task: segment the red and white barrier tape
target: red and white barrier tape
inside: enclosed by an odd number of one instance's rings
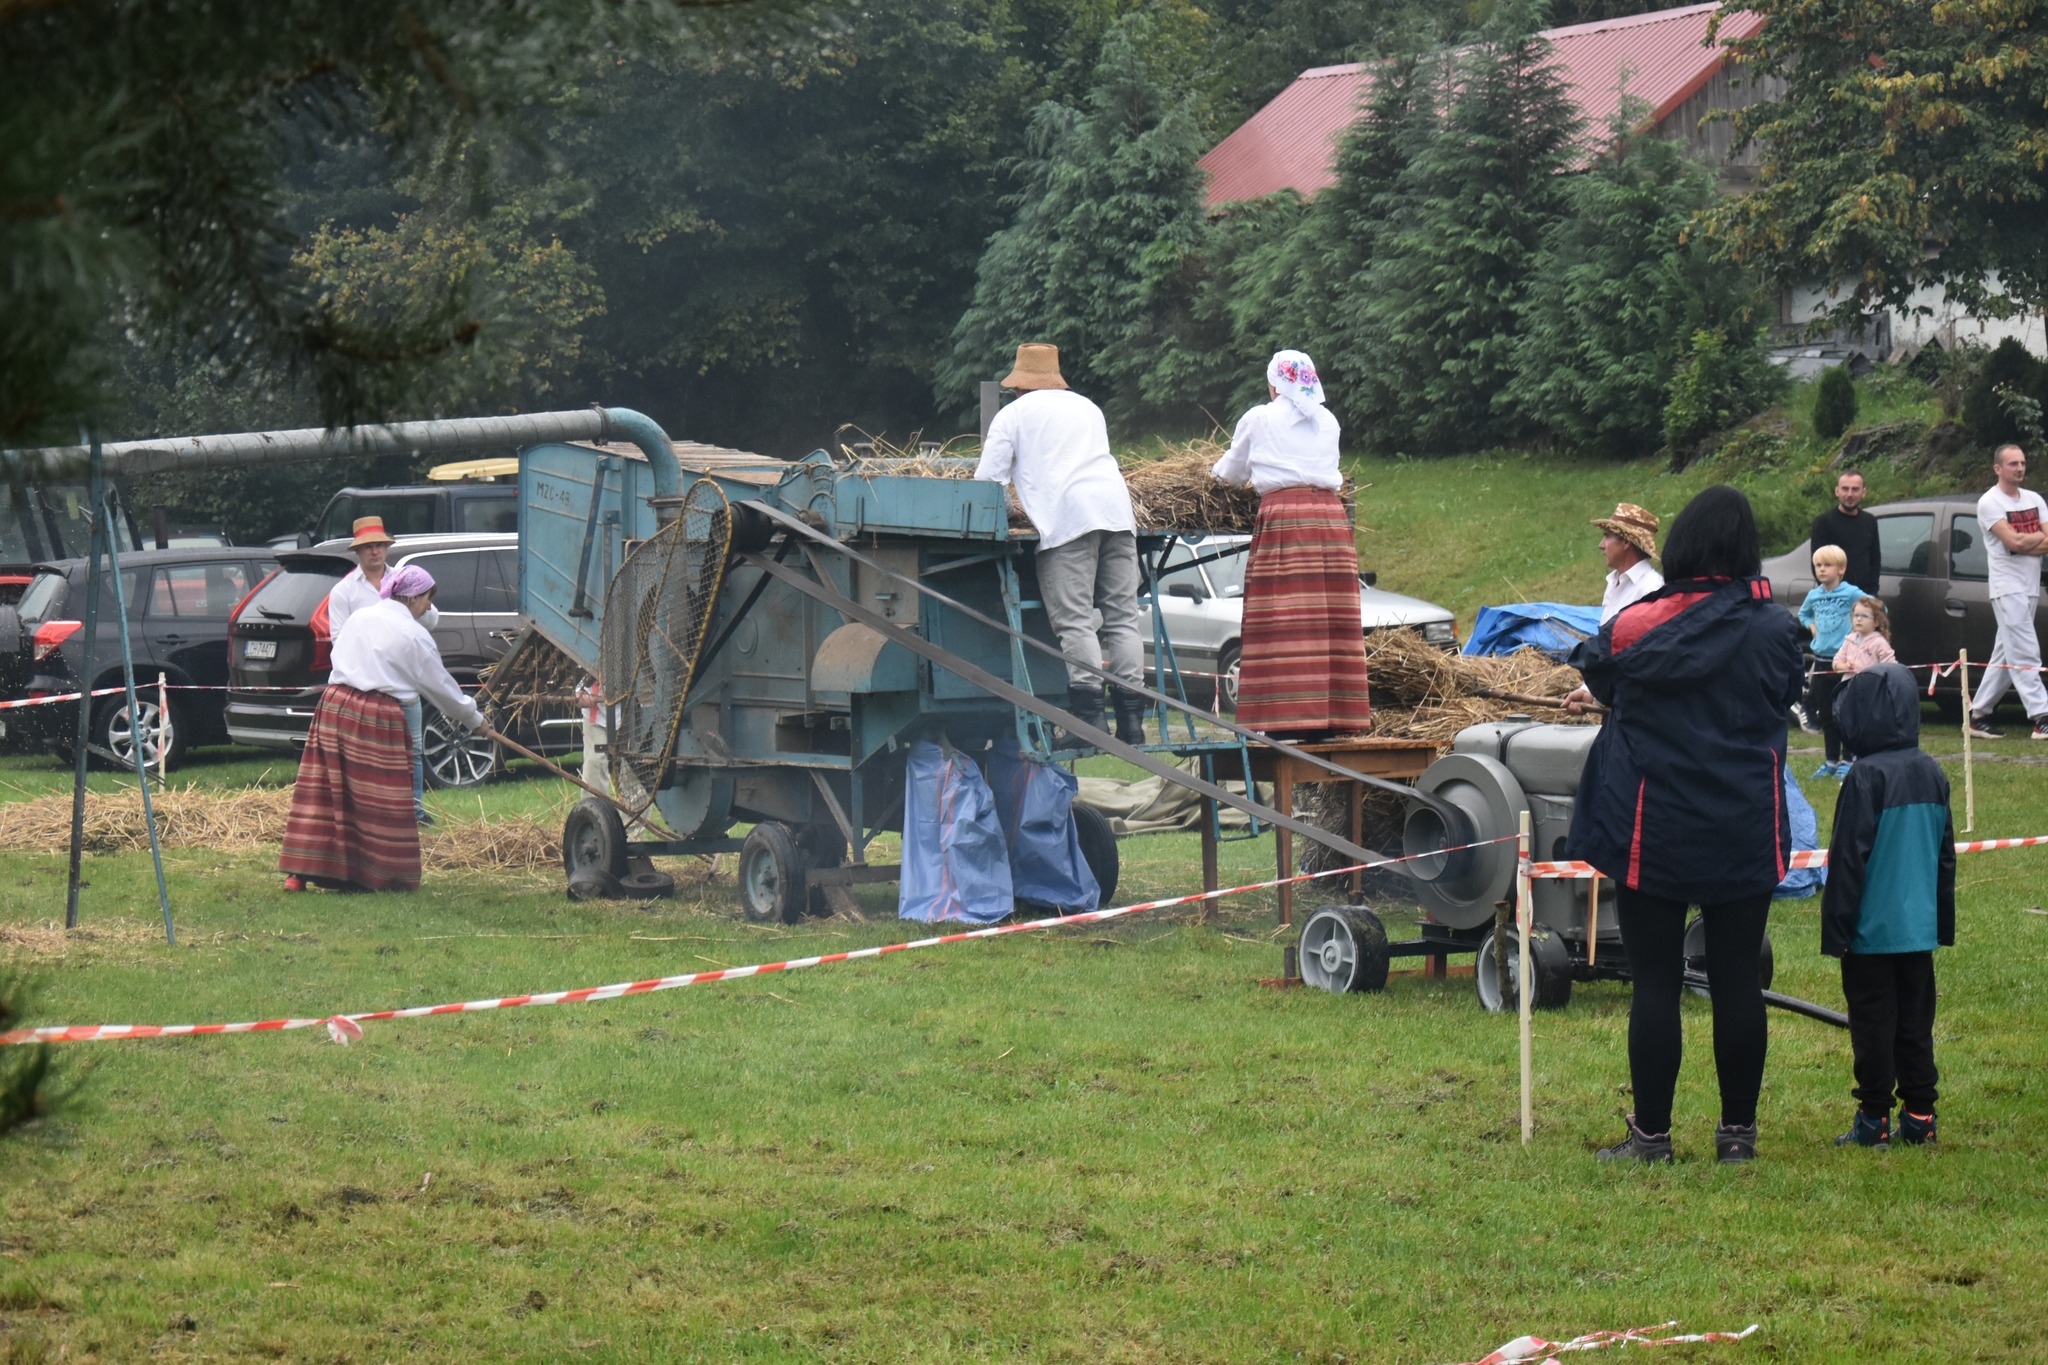
[[[4,701],[0,701],[0,710],[38,706],[79,700],[83,694],[75,692],[60,694],[51,694]],[[98,697],[125,692],[125,687],[111,687],[94,690],[90,695]],[[138,693],[153,690],[153,685],[138,681],[136,685]]]
[[[1597,1350],[1617,1346],[1657,1346],[1675,1344],[1740,1342],[1759,1330],[1759,1324],[1753,1324],[1739,1332],[1710,1332],[1657,1337],[1650,1334],[1667,1330],[1678,1325],[1673,1321],[1645,1328],[1598,1331],[1582,1335],[1561,1343],[1547,1341],[1533,1335],[1526,1335],[1509,1342],[1470,1365],[1544,1365],[1562,1354]]]
[[[1559,879],[1582,880],[1602,875],[1589,863],[1577,859],[1528,863],[1528,875],[1533,879]],[[1957,855],[1994,850],[2048,845],[2048,836],[2027,837],[1956,842],[1954,849]],[[1788,861],[1788,868],[1810,868],[1827,866],[1828,850],[1797,850]]]
[[[1514,841],[1514,835],[1429,852],[1129,905],[825,955],[565,991],[313,1018],[285,1018],[257,1022],[190,1025],[115,1025],[49,1026],[0,1032],[0,1045],[100,1041],[293,1030],[325,1024],[333,1041],[344,1044],[362,1036],[361,1023],[542,1005],[580,1004],[878,957],[910,950],[1072,925],[1099,923],[1132,914],[1378,868],[1419,858]]]

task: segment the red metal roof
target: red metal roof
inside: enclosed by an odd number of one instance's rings
[[[1724,18],[1715,49],[1705,46],[1709,24],[1720,3],[1705,4],[1546,30],[1589,130],[1602,131],[1619,106],[1626,71],[1626,94],[1651,106],[1651,125],[1667,117],[1714,76],[1725,58],[1719,47],[1760,30],[1764,19],[1752,11],[1732,11]],[[1308,198],[1332,183],[1336,141],[1354,120],[1371,78],[1364,63],[1311,68],[1199,161],[1209,177],[1208,202],[1211,207],[1294,188]]]

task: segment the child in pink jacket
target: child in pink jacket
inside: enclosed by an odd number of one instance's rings
[[[1852,607],[1850,631],[1835,654],[1832,665],[1837,675],[1837,686],[1844,685],[1849,677],[1876,664],[1895,662],[1896,657],[1891,644],[1888,611],[1881,600],[1873,596],[1864,596]],[[1833,765],[1824,765],[1816,775],[1842,779],[1847,777],[1855,757],[1845,751],[1843,760]]]

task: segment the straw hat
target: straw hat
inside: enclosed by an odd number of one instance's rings
[[[1657,554],[1655,539],[1660,523],[1656,515],[1637,505],[1621,502],[1611,517],[1593,519],[1592,524],[1626,541],[1647,556],[1654,558]]]
[[[1002,387],[1019,390],[1064,389],[1069,387],[1060,372],[1057,346],[1045,343],[1025,343],[1018,346],[1013,370],[1000,383]]]
[[[349,549],[354,550],[373,545],[387,545],[394,542],[394,538],[386,532],[381,515],[356,518],[353,523],[353,535]]]

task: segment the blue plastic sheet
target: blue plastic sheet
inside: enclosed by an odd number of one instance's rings
[[[1576,643],[1599,633],[1600,608],[1548,602],[1534,602],[1482,607],[1462,653],[1469,655],[1504,655],[1530,645],[1561,661]]]
[[[906,770],[902,873],[899,885],[899,918],[925,922],[956,921],[988,925],[1013,913],[1015,900],[1008,856],[991,789],[974,763],[956,751],[929,741],[911,745]]]
[[[1804,796],[1788,763],[1783,773],[1784,795],[1795,850],[1810,850],[1818,848],[1818,825],[1816,812]],[[1774,893],[1774,898],[1806,898],[1814,895],[1825,881],[1826,867],[1812,868],[1795,868],[1789,871]]]
[[[1096,909],[1100,900],[1100,886],[1083,856],[1072,812],[1079,781],[1065,769],[1023,758],[1013,743],[998,747],[988,763],[988,776],[1008,851],[1015,897],[1039,906],[1070,912]]]

